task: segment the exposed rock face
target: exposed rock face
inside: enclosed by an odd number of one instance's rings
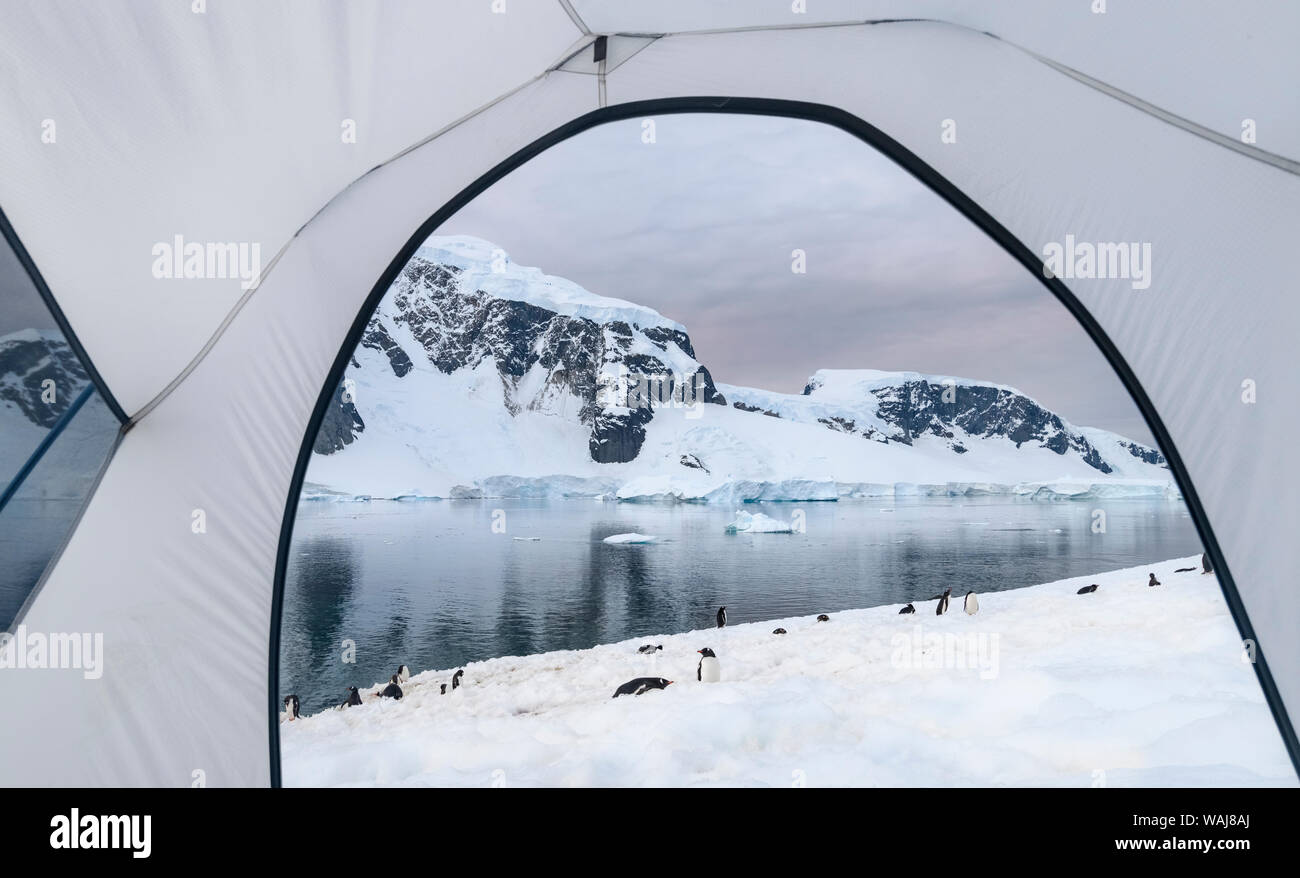
[[[341,383],[336,389],[332,403],[327,411],[313,446],[313,452],[320,454],[330,454],[341,450],[354,441],[365,430],[365,425],[353,402],[348,398],[345,383]]]
[[[986,386],[932,384],[924,381],[909,381],[895,386],[874,391],[880,402],[877,411],[882,420],[896,428],[896,432],[887,436],[888,440],[910,445],[915,437],[928,434],[951,440],[955,438],[954,427],[973,437],[1005,436],[1018,446],[1032,442],[1062,455],[1072,448],[1091,466],[1106,474],[1113,469],[1081,434],[1071,433],[1059,416],[1041,407],[1028,398],[999,388]],[[945,393],[955,402],[945,402]],[[958,451],[959,442],[954,442],[953,450]]]
[[[89,377],[67,342],[51,333],[26,330],[0,339],[0,405],[7,403],[19,410],[27,421],[48,429],[54,425],[89,381]],[[47,392],[47,381],[52,381],[53,399]]]
[[[566,394],[580,401],[579,421],[590,428],[589,449],[592,459],[603,464],[635,460],[645,439],[645,427],[654,416],[654,404],[682,397],[707,403],[725,404],[706,368],[695,361],[693,347],[687,333],[665,326],[639,327],[618,319],[603,323],[584,317],[568,316],[528,302],[502,298],[463,286],[461,269],[416,257],[405,267],[364,332],[361,345],[384,353],[395,376],[401,378],[413,368],[413,358],[423,358],[443,373],[476,368],[490,359],[501,380],[503,405],[514,415],[525,408],[544,409]],[[315,444],[316,453],[333,454],[357,439],[365,428],[361,418],[340,387]],[[419,347],[406,349],[394,337],[400,326]],[[540,383],[525,380],[540,368],[547,374]],[[614,395],[610,378],[622,375]],[[690,374],[680,372],[682,361],[691,364]],[[663,356],[645,352],[647,348],[663,352]]]

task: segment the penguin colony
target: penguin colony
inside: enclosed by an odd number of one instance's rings
[[[623,695],[640,695],[648,691],[665,689],[675,681],[660,677],[637,677],[619,686],[612,697],[616,698]],[[697,666],[697,682],[712,683],[721,681],[721,665],[715,652],[708,646],[696,651],[701,657]],[[400,700],[404,695],[401,685],[410,681],[410,668],[402,663],[378,697]],[[284,697],[285,715],[289,722],[300,717],[298,695],[291,694]],[[969,590],[963,599],[963,610],[968,615],[976,615],[980,609],[976,592]],[[952,590],[950,586],[943,593],[932,598],[937,601],[936,615],[943,615],[948,612]],[[440,693],[444,695],[460,687],[464,671],[463,667],[454,673],[449,684],[445,682],[440,684]],[[339,705],[339,709],[363,704],[357,687],[347,687],[347,698]],[[663,644],[645,644],[636,649],[640,655],[654,655],[664,649]],[[718,608],[715,618],[717,628],[724,628],[727,623],[726,606]],[[1076,595],[1096,593],[1100,585],[1095,583],[1078,589]],[[1208,555],[1202,554],[1202,574],[1214,572]],[[898,611],[900,615],[917,613],[914,603],[910,601]],[[1162,585],[1153,571],[1149,575],[1148,588]],[[820,614],[815,618],[818,623],[831,621],[828,614]],[[778,627],[771,632],[775,635],[787,635],[786,628]],[[1195,572],[1195,567],[1175,569],[1176,573]]]

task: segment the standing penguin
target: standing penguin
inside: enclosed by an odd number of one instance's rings
[[[405,683],[409,681],[410,677],[410,670],[408,666],[402,663],[397,670],[396,676],[401,683]]]
[[[726,626],[727,622],[726,606],[721,606],[716,615],[717,627],[722,628]]]
[[[381,697],[392,698],[399,700],[404,696],[399,684],[399,676],[395,674],[390,678],[390,682],[380,694]]]
[[[948,612],[950,595],[952,590],[950,587],[940,596],[936,610],[936,615],[942,615]]]
[[[346,687],[349,694],[340,707],[358,706],[362,704],[358,689],[355,687]]]
[[[916,611],[914,605],[910,602],[906,605],[900,609],[899,614],[914,614]]]
[[[1213,572],[1213,568],[1207,553],[1203,553],[1202,558],[1202,574],[1208,574]]]
[[[964,600],[964,610],[967,615],[975,615],[979,609],[979,604],[976,596],[973,590],[967,593]]]
[[[1149,578],[1148,587],[1152,587],[1161,585],[1160,581],[1156,577],[1153,572],[1149,574]]]
[[[711,648],[705,648],[697,651],[702,657],[697,668],[697,680],[701,682],[707,682],[711,683],[720,681],[720,664]]]
[[[452,678],[451,687],[453,690],[459,688],[461,684],[461,679],[464,674],[464,669],[458,669],[454,674]]]
[[[291,694],[286,696],[284,700],[285,712],[290,722],[300,717],[299,706],[299,697],[295,694]]]

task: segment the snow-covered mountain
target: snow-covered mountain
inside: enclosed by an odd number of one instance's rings
[[[88,382],[89,378],[75,354],[59,332],[49,330],[25,329],[0,336],[0,487],[6,485]]]
[[[372,317],[316,440],[307,494],[387,497],[600,496],[631,500],[819,500],[916,492],[1173,493],[1172,480],[1160,452],[1105,431],[1074,426],[1013,388],[953,377],[857,370],[822,370],[813,375],[801,396],[716,383],[694,349],[685,327],[642,305],[596,295],[569,281],[512,263],[501,249],[474,237],[432,237],[400,273]]]

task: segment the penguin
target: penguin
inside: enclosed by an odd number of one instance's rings
[[[340,706],[344,708],[352,706],[358,706],[362,704],[358,689],[355,687],[346,687],[349,694],[347,698]]]
[[[939,598],[936,610],[936,615],[942,615],[947,612],[949,605],[949,600],[952,589],[948,588]]]
[[[445,696],[447,689],[447,684],[443,682],[440,686],[440,694]]]
[[[776,635],[783,635],[787,633],[786,629],[780,627],[775,629],[771,632]]]
[[[286,696],[284,700],[285,712],[290,722],[300,717],[299,704],[299,698],[294,693]]]
[[[618,687],[612,697],[616,698],[622,695],[639,695],[654,689],[664,689],[673,682],[664,678],[652,677],[640,677],[629,681]]]
[[[1098,588],[1098,584],[1090,584],[1079,589],[1075,594],[1081,595],[1096,592]]]
[[[1207,553],[1203,553],[1201,561],[1202,565],[1202,574],[1208,574],[1213,572],[1213,568]]]
[[[825,614],[819,614],[816,620],[818,622],[830,622],[830,617]]]
[[[914,614],[916,611],[914,605],[910,602],[899,610],[899,614]]]
[[[410,677],[410,670],[408,666],[402,663],[397,670],[396,675],[401,683],[405,683],[409,681]]]
[[[380,693],[381,697],[392,698],[399,700],[404,696],[399,684],[399,676],[395,673],[390,679],[390,683]]]
[[[716,615],[717,627],[720,628],[726,627],[727,621],[726,606],[721,606]]]
[[[964,600],[964,610],[967,615],[975,615],[979,609],[979,605],[976,594],[972,590],[967,593]]]
[[[702,657],[697,668],[697,681],[713,683],[720,681],[720,664],[711,648],[705,648],[697,651]]]
[[[451,687],[453,690],[459,688],[461,684],[461,678],[464,674],[464,669],[458,669],[453,675],[451,683]]]
[[[1178,568],[1173,572],[1177,573],[1192,572],[1197,568],[1193,567]]]
[[[1149,574],[1149,578],[1148,587],[1152,587],[1161,585],[1160,581],[1156,577],[1153,572]]]
[[[643,654],[652,654],[663,649],[662,645],[646,644],[638,648],[638,653]]]

